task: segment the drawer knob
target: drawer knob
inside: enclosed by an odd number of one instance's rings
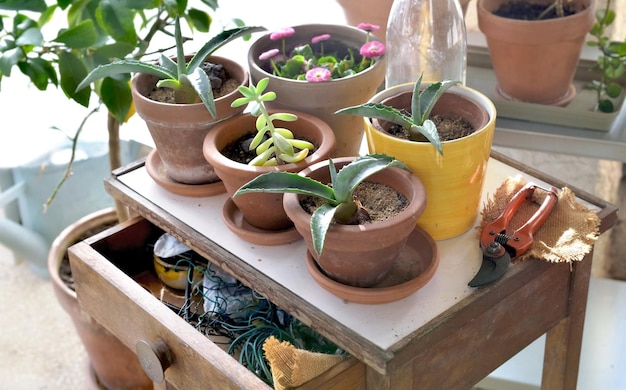
[[[160,339],[152,343],[148,343],[147,341],[141,340],[136,343],[136,353],[141,366],[148,377],[155,383],[161,383],[164,381],[166,369],[173,363],[173,356],[164,340]]]

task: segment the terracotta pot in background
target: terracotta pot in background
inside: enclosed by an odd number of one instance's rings
[[[572,0],[579,12],[567,17],[534,21],[518,20],[496,16],[492,12],[508,0],[477,0],[478,26],[485,36],[497,81],[497,93],[505,98],[527,102],[555,105],[564,105],[573,99],[575,92],[572,83],[582,48],[587,34],[594,22],[595,0]],[[536,0],[535,3],[548,3],[554,0]]]
[[[335,145],[335,139],[331,128],[323,120],[301,112],[289,111],[299,116],[295,122],[274,121],[277,126],[288,128],[294,133],[294,137],[308,140],[317,146],[317,150],[308,156],[304,161],[276,166],[252,166],[234,161],[220,153],[227,145],[252,132],[256,132],[255,123],[257,118],[249,114],[242,114],[217,124],[205,138],[203,148],[204,156],[224,183],[227,193],[231,196],[243,185],[262,173],[277,171],[297,172],[318,161],[326,160],[330,155]],[[233,201],[239,209],[248,223],[259,229],[274,230],[279,230],[294,226],[283,210],[282,200],[283,194],[261,193],[249,193],[236,197]]]
[[[215,100],[218,119],[212,117],[203,103],[191,104],[178,104],[162,103],[149,99],[145,96],[153,89],[158,80],[156,76],[140,74],[133,79],[131,88],[136,109],[139,115],[146,123],[153,139],[158,153],[168,175],[176,182],[187,184],[205,184],[220,180],[204,158],[202,152],[202,143],[209,130],[218,122],[242,112],[246,107],[233,108],[229,105],[241,94],[236,90]],[[223,57],[211,56],[208,61],[218,64],[222,64],[230,76],[236,79],[239,85],[248,85],[249,80],[248,73],[240,64]]]
[[[408,237],[415,228],[417,220],[426,207],[426,191],[420,180],[409,172],[398,168],[389,168],[370,177],[366,180],[388,185],[405,196],[409,201],[408,207],[396,216],[381,222],[359,225],[348,225],[332,224],[327,233],[322,254],[318,255],[313,248],[310,224],[311,215],[300,206],[300,199],[304,196],[290,193],[285,194],[283,202],[285,211],[305,240],[309,254],[313,257],[320,267],[330,278],[347,285],[358,287],[370,287],[384,279],[405,245]],[[327,160],[313,165],[300,173],[323,183],[330,183],[330,174]],[[354,157],[332,159],[338,169],[352,161]]]
[[[337,3],[343,8],[347,23],[351,25],[355,26],[363,22],[377,25],[381,28],[376,34],[379,39],[384,42],[386,41],[386,34],[388,18],[393,0],[337,0]],[[470,0],[459,0],[465,15]]]
[[[145,374],[134,352],[129,349],[103,327],[80,308],[76,293],[63,282],[59,275],[60,264],[67,251],[67,248],[75,243],[80,239],[85,239],[84,234],[102,226],[117,222],[117,216],[114,208],[108,208],[88,215],[72,224],[62,231],[52,244],[48,259],[48,267],[52,282],[53,289],[59,303],[72,319],[75,329],[87,352],[92,367],[100,385],[109,390],[147,390],[153,388],[153,383]],[[62,349],[62,341],[58,344]]]
[[[467,231],[473,225],[478,214],[484,178],[491,150],[495,127],[496,113],[495,105],[483,94],[465,86],[454,86],[448,90],[436,104],[430,114],[434,115],[457,114],[471,122],[477,130],[471,135],[456,140],[442,141],[443,157],[439,154],[434,146],[427,142],[415,142],[394,137],[378,128],[378,122],[365,117],[367,129],[366,135],[370,153],[382,153],[393,156],[402,161],[423,181],[429,201],[426,209],[416,224],[437,240],[452,238]],[[398,85],[385,90],[373,97],[370,101],[387,104],[410,112],[410,104],[414,83]],[[391,126],[383,121],[382,126]]]
[[[383,84],[385,75],[385,57],[380,58],[375,65],[353,76],[317,83],[295,80],[274,76],[270,70],[270,61],[259,61],[259,55],[271,49],[280,48],[280,41],[272,41],[267,33],[253,43],[248,52],[248,63],[252,82],[256,85],[260,79],[267,77],[270,79],[268,89],[277,93],[277,100],[267,103],[268,108],[304,112],[317,117],[328,123],[335,133],[336,145],[333,156],[358,156],[361,149],[364,131],[362,119],[358,116],[333,114],[339,109],[363,103],[373,96],[379,87]],[[347,54],[347,47],[354,48],[356,56],[366,39],[366,32],[355,27],[342,25],[309,24],[309,25],[294,26],[295,34],[286,39],[287,52],[298,45],[309,42],[314,36],[326,33],[330,34],[332,39],[324,42],[325,51],[339,50]]]

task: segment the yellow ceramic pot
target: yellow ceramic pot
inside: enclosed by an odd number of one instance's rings
[[[392,136],[375,126],[388,126],[390,124],[365,118],[368,147],[370,153],[383,153],[393,156],[407,164],[415,175],[419,177],[425,186],[428,200],[426,209],[416,224],[426,231],[436,240],[448,239],[466,232],[474,223],[478,213],[481,194],[494,134],[496,117],[496,110],[491,100],[481,93],[465,86],[455,86],[448,90],[437,103],[433,109],[432,114],[456,113],[470,121],[477,130],[471,135],[455,140],[442,142],[443,156],[439,154],[431,143],[403,140]],[[372,98],[369,102],[382,102],[401,108],[386,100],[398,95],[405,102],[410,102],[414,83],[399,85],[383,90]],[[410,104],[404,108],[410,110]]]

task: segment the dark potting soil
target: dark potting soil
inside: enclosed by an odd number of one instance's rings
[[[476,130],[468,121],[459,116],[449,116],[433,115],[430,119],[432,120],[437,128],[441,141],[449,141],[467,136],[475,132]],[[405,139],[410,139],[410,135],[405,129],[398,125],[392,124],[392,125],[387,132],[394,137]],[[420,135],[416,141],[427,142],[427,140],[424,136]]]
[[[238,81],[230,76],[221,64],[214,64],[209,62],[205,62],[200,67],[208,76],[211,83],[214,99],[224,96],[237,89],[239,85]],[[155,88],[147,97],[153,100],[161,102],[173,104],[175,103],[174,92],[171,88]]]
[[[521,20],[537,20],[542,13],[551,5],[549,4],[533,4],[522,1],[512,1],[503,4],[492,13],[498,16]],[[563,6],[564,8],[564,15],[567,16],[577,13],[576,12],[572,5],[565,2]],[[557,18],[556,8],[552,8],[547,14],[542,17],[542,20],[547,19]]]
[[[384,184],[365,181],[358,185],[354,192],[354,197],[361,205],[365,212],[359,213],[358,219],[354,221],[354,224],[363,224],[383,221],[392,217],[403,211],[409,204],[408,199],[394,189]],[[316,197],[309,196],[303,198],[300,203],[303,208],[309,213],[313,213],[324,201]]]

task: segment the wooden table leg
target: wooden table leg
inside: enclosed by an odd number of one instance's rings
[[[593,250],[584,257],[583,261],[574,265],[572,270],[569,305],[569,316],[561,321],[546,334],[546,340],[542,381],[542,389],[576,389],[579,369],[579,365],[586,308],[591,271]]]

